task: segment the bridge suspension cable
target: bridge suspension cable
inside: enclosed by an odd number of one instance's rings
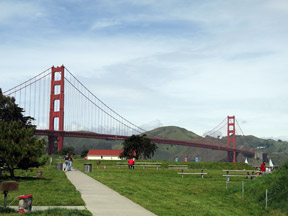
[[[116,112],[108,106],[94,94],[78,79],[66,68],[65,67],[66,70],[73,79],[73,80],[69,79],[66,75],[65,80],[81,95],[88,101],[96,108],[100,111],[101,111],[103,115],[102,115],[98,113],[98,117],[107,125],[114,125],[114,131],[115,129],[116,131],[118,126],[118,132],[120,130],[120,126],[121,125],[122,126],[126,127],[126,131],[128,128],[132,133],[136,133],[138,134],[147,132],[145,130],[137,126]],[[93,114],[93,110],[88,109],[88,113],[89,111],[92,116]],[[127,130],[125,134],[122,133],[121,135],[127,135],[128,131]],[[115,122],[118,124],[121,124],[117,126],[116,126]],[[114,123],[110,121],[114,121]],[[109,118],[111,119],[106,119]]]
[[[223,133],[221,131],[223,128],[227,126],[227,121],[226,123],[227,119],[225,117],[218,125],[209,131],[204,134],[204,136],[216,137],[220,135],[223,136]]]
[[[10,89],[3,92],[3,94],[7,96],[14,97],[16,102],[19,106],[19,107],[23,108],[24,114],[26,116],[30,116],[34,118],[33,124],[37,126],[37,129],[46,129],[48,124],[49,112],[49,95],[50,87],[49,82],[50,84],[51,67],[42,72],[37,75],[18,85]]]

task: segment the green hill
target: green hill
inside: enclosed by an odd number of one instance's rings
[[[200,161],[227,161],[227,153],[222,151],[175,145],[157,144],[158,148],[153,158],[157,160],[168,160],[173,161],[176,157],[181,161],[185,161],[183,160],[188,157],[188,161],[194,161],[197,156]],[[288,158],[288,142],[279,140],[277,141],[270,139],[263,139],[252,136],[236,136],[236,148],[256,152],[260,154],[264,152],[268,153],[268,158],[272,158],[272,160],[275,164],[279,165],[285,162]],[[189,131],[184,128],[173,126],[168,126],[166,127],[161,127],[147,132],[147,136],[177,140],[191,140],[198,141],[202,143],[210,144],[218,146],[227,146],[227,136],[220,139],[208,137],[204,138],[191,131]],[[64,138],[64,146],[73,146],[75,150],[76,154],[80,154],[82,150],[87,149],[122,149],[121,141],[102,140],[81,138]],[[261,159],[256,160],[252,158],[248,158],[249,163],[252,162],[252,164],[258,165],[261,163]],[[237,162],[244,162],[246,156],[239,154],[237,157]]]
[[[251,135],[247,136],[240,136],[236,135],[236,148],[254,152],[256,152],[258,157],[263,153],[267,153],[269,159],[271,158],[275,165],[279,165],[283,163],[288,160],[288,142],[279,140],[277,141],[270,139],[261,139]],[[163,159],[174,160],[177,156],[180,160],[184,160],[184,158],[188,158],[189,161],[193,161],[197,156],[200,161],[227,161],[227,153],[221,151],[205,149],[193,147],[178,146],[174,145],[156,144],[158,145],[158,149],[153,159]],[[227,136],[220,139],[208,137],[205,138],[205,140],[200,136],[194,133],[183,128],[172,126],[167,127],[161,127],[148,132],[147,134],[162,138],[168,139],[181,140],[191,140],[198,141],[218,146],[227,146]],[[262,158],[248,158],[249,163],[256,165],[260,165]],[[244,162],[246,157],[245,155],[239,154],[237,156],[237,162]]]
[[[255,137],[255,136],[250,135],[248,136],[236,136],[236,145],[238,149],[243,149],[256,152],[257,153],[267,153],[269,159],[271,158],[274,163],[275,164],[279,165],[284,163],[284,162],[288,160],[288,142],[280,140],[274,141],[276,140],[268,139],[263,139]],[[222,142],[227,142],[227,137],[223,137],[225,138],[222,138]]]
[[[283,215],[278,211],[279,209],[286,215],[288,215],[288,204],[287,206],[288,198],[288,162],[285,162],[280,168],[275,170],[272,174],[267,174],[260,178],[255,181],[250,181],[246,188],[247,192],[257,201],[255,202],[263,203],[260,205],[265,206],[266,204],[266,188],[268,191],[268,202],[267,204],[270,209],[274,209],[276,210],[274,215]],[[254,189],[257,188],[257,190]]]
[[[193,132],[189,131],[184,128],[182,128],[174,126],[167,126],[165,127],[160,127],[155,129],[148,132],[147,131],[147,135],[152,136],[154,136],[160,138],[171,139],[184,140],[188,140],[196,138],[197,138],[201,137]]]
[[[173,161],[176,157],[182,162],[186,157],[190,161],[195,161],[196,156],[200,161],[225,161],[227,156],[228,155],[224,152],[213,150],[205,149],[194,147],[183,146],[177,145],[157,144],[158,148],[153,158],[157,160],[168,160]],[[191,131],[189,131],[184,128],[173,126],[166,127],[161,127],[148,132],[146,133],[150,136],[153,136],[166,139],[179,140],[192,140],[196,141],[203,142],[203,138]],[[209,139],[210,143],[215,141],[218,139]],[[217,144],[222,145],[219,141]]]

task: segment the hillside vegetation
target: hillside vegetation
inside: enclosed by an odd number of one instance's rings
[[[227,161],[227,153],[221,151],[205,149],[200,148],[183,146],[162,144],[157,144],[158,148],[153,158],[156,160],[167,160],[174,161],[176,157],[182,162],[186,158],[190,161],[194,161],[196,157],[201,161]],[[278,165],[283,164],[288,158],[288,142],[279,140],[277,141],[270,139],[266,140],[249,135],[250,136],[236,136],[236,148],[250,151],[263,152],[268,153],[268,157],[273,159],[274,164]],[[184,128],[173,126],[168,126],[166,127],[161,127],[147,132],[147,135],[161,138],[179,140],[192,140],[214,145],[219,146],[227,146],[227,136],[220,139],[214,138],[206,138],[205,140],[200,136],[191,131],[189,131]],[[73,146],[75,150],[76,154],[80,154],[82,150],[87,149],[122,149],[121,141],[101,140],[81,138],[64,138],[64,146]],[[244,162],[246,156],[239,154],[237,157],[237,162]],[[255,160],[252,158],[247,159],[258,166],[261,162],[261,160]]]
[[[266,188],[268,191],[268,207],[276,210],[277,209],[281,209],[281,211],[287,215],[288,215],[288,204],[287,206],[288,200],[288,162],[286,162],[271,174],[267,174],[263,177],[261,178],[257,178],[257,181],[253,181],[249,184],[248,185],[247,189],[248,193],[249,194],[258,202],[259,202],[263,207],[266,202]],[[257,188],[257,190],[254,189]]]
[[[273,174],[257,178],[253,180],[242,177],[232,177],[228,184],[225,177],[221,176],[226,173],[222,171],[223,169],[244,170],[242,169],[250,170],[254,168],[249,165],[241,163],[215,162],[201,162],[197,163],[193,162],[181,162],[157,161],[163,163],[159,170],[151,167],[142,168],[138,166],[133,170],[129,170],[127,166],[120,168],[117,166],[115,161],[101,161],[101,166],[97,167],[93,165],[93,169],[91,173],[86,174],[108,186],[119,193],[151,211],[157,215],[219,215],[223,216],[238,215],[285,215],[284,201],[281,206],[273,206],[270,201],[267,210],[265,207],[265,201],[263,204],[262,187],[265,191],[266,186],[260,187],[267,177],[274,176]],[[206,174],[203,179],[198,175],[187,175],[182,178],[178,173],[182,170],[169,169],[167,165],[176,165],[183,164],[188,165],[189,172],[197,172],[197,169],[205,169]],[[83,171],[83,166],[86,160],[75,160],[74,166]],[[274,181],[275,185],[287,187],[287,180],[285,176],[286,183],[282,184],[279,178],[275,175]],[[242,187],[243,181],[245,184],[245,200],[242,196]],[[260,200],[254,194],[259,193]],[[278,199],[283,195],[287,194],[286,190]],[[287,196],[282,200],[287,202]],[[268,187],[270,191],[269,183]]]

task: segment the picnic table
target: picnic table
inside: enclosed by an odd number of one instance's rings
[[[162,163],[158,162],[136,162],[134,165],[134,167],[143,167],[143,169],[146,169],[148,167],[156,167],[157,171],[159,168],[160,166],[161,168]],[[128,168],[128,163],[117,163],[118,167],[121,168],[123,166],[127,166]]]
[[[201,175],[201,178],[205,177],[203,176],[206,175],[209,173],[204,173],[204,170],[207,170],[205,169],[185,169],[185,173],[184,171],[182,168],[182,172],[177,173],[182,175],[182,179],[184,175]],[[202,170],[200,171],[202,172],[186,172],[187,170],[196,171]]]
[[[248,170],[242,169],[244,170],[223,170],[221,171],[226,172],[226,174],[221,176],[227,177],[225,178],[227,179],[225,180],[230,181],[230,177],[244,177],[254,179],[254,178],[260,176],[258,175],[262,173],[262,172],[258,170]],[[231,174],[231,172],[234,173],[236,172],[238,174]]]
[[[188,165],[168,165],[168,169],[178,169],[183,170],[184,169],[188,169]]]

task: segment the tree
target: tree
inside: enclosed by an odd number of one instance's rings
[[[12,178],[14,177],[14,169],[22,169],[26,170],[31,167],[36,167],[40,166],[40,162],[38,160],[44,152],[45,144],[45,140],[37,140],[34,135],[35,127],[25,127],[21,122],[13,121],[10,122],[0,121],[0,160],[4,162],[6,166],[9,171]]]
[[[75,155],[75,151],[74,147],[70,147],[66,146],[62,148],[59,152],[60,155]]]
[[[81,151],[81,158],[82,158],[86,157],[89,151],[89,149],[85,149]]]
[[[137,159],[141,159],[139,158],[146,159],[153,157],[155,152],[157,148],[157,146],[154,142],[153,144],[150,139],[148,139],[145,133],[144,135],[133,135],[130,137],[124,140],[123,145],[123,151],[120,155],[120,158],[129,157],[127,158],[134,157]]]
[[[31,167],[37,167],[41,165],[39,159],[42,155],[44,151],[45,145],[45,140],[37,140],[34,136],[34,134],[36,127],[30,123],[33,119],[32,117],[23,115],[23,109],[18,106],[15,102],[15,100],[13,97],[9,97],[2,94],[2,90],[0,88],[0,163],[5,164],[10,173],[11,177],[14,177],[14,169],[27,169]]]
[[[16,98],[3,95],[2,92],[1,87],[0,90],[0,121],[10,122],[11,121],[15,121],[20,122],[24,125],[28,126],[32,126],[31,123],[32,120],[35,120],[30,116],[24,116],[23,114],[24,110],[15,103],[15,99]]]

